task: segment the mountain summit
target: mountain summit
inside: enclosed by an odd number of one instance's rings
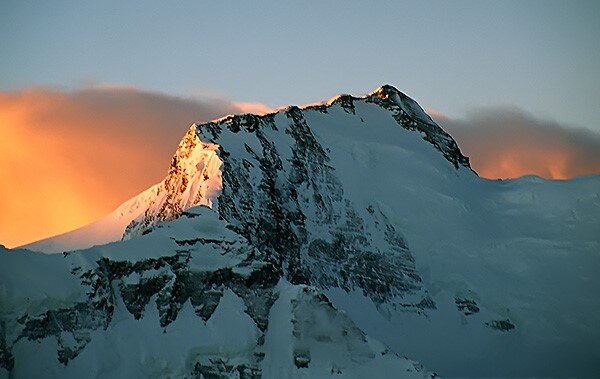
[[[163,220],[175,217],[183,210],[195,205],[209,205],[220,191],[220,158],[217,150],[219,146],[210,142],[219,136],[210,130],[230,129],[238,130],[245,125],[272,123],[276,116],[319,112],[325,114],[331,109],[334,113],[340,108],[346,113],[356,115],[355,103],[363,107],[385,112],[395,120],[394,124],[408,130],[417,132],[458,169],[460,165],[470,169],[469,160],[460,151],[456,142],[430,118],[416,102],[391,85],[383,85],[362,98],[345,94],[336,96],[319,104],[303,107],[291,106],[279,111],[261,116],[249,114],[227,116],[209,123],[193,124],[181,141],[168,169],[166,177],[162,182],[150,188],[122,205],[109,215],[91,224],[80,229],[23,246],[28,249],[52,253],[85,248],[104,243],[116,241],[130,234],[129,230],[143,228],[144,223],[150,225],[152,217]],[[125,227],[135,219],[139,222],[133,223],[125,232]],[[367,126],[363,118],[359,116],[362,126]],[[206,176],[213,180],[204,180]],[[380,131],[374,129],[375,135]],[[155,216],[142,215],[148,213]]]
[[[588,376],[600,369],[596,315],[600,309],[594,289],[600,289],[598,250],[600,246],[600,176],[557,182],[531,177],[507,181],[486,180],[477,176],[451,136],[444,132],[415,101],[387,84],[361,98],[343,94],[323,103],[300,108],[294,105],[268,115],[235,115],[191,127],[183,138],[162,181],[96,223],[65,235],[29,245],[28,249],[65,254],[46,254],[20,250],[0,250],[0,337],[0,362],[7,377],[57,376],[198,377],[420,377],[434,375],[404,355],[448,376]]]

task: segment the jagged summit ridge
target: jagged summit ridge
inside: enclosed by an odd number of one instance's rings
[[[425,113],[423,109],[419,106],[417,102],[394,87],[388,84],[385,84],[370,92],[366,98],[372,101],[376,98],[392,104],[396,106],[401,107],[403,111],[407,112],[413,118],[427,124],[435,124],[431,117]]]
[[[303,107],[291,106],[275,112],[262,115],[247,114],[239,115],[230,115],[211,122],[200,124],[193,124],[182,140],[174,156],[165,179],[159,188],[159,195],[144,214],[138,217],[129,224],[124,234],[125,238],[142,232],[156,223],[176,217],[184,210],[195,205],[210,205],[217,200],[221,189],[219,155],[227,154],[227,146],[218,145],[219,138],[225,130],[231,133],[263,133],[258,129],[273,127],[276,118],[299,119],[303,118],[305,112],[318,112],[326,115],[334,107],[340,106],[345,112],[364,120],[356,113],[355,102],[365,105],[373,104],[389,113],[398,125],[404,129],[420,133],[423,139],[431,144],[457,169],[462,166],[470,169],[468,158],[461,153],[456,142],[431,119],[416,102],[391,85],[383,85],[362,98],[343,94],[330,99],[319,105],[311,105]],[[211,157],[210,164],[204,164],[205,155]],[[335,119],[325,121],[334,124]],[[194,169],[197,165],[202,169]],[[206,168],[211,168],[210,174]],[[202,185],[202,189],[195,188]]]
[[[470,168],[469,159],[462,154],[455,140],[438,125],[420,106],[417,102],[390,84],[385,84],[363,96],[355,96],[348,94],[341,94],[333,97],[319,104],[314,104],[306,106],[293,106],[285,107],[277,111],[263,115],[246,114],[242,115],[230,115],[208,123],[200,124],[194,124],[198,129],[217,123],[245,124],[248,118],[259,117],[273,117],[280,112],[285,112],[289,109],[298,108],[302,110],[318,110],[326,113],[331,106],[339,105],[351,112],[354,112],[354,101],[361,101],[373,103],[391,111],[399,125],[407,129],[415,130],[423,134],[423,139],[434,145],[455,167],[462,166]]]

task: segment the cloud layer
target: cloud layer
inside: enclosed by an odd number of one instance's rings
[[[192,122],[207,121],[230,113],[263,112],[269,108],[259,103],[238,103],[223,99],[211,99],[191,100],[119,86],[103,86],[68,92],[40,88],[0,94],[0,243],[10,247],[18,245],[79,227],[109,212],[124,201],[162,179],[179,141]]]
[[[472,113],[463,119],[451,119],[433,111],[429,112],[436,121],[456,139],[463,153],[470,157],[472,166],[481,176],[489,178],[513,178],[531,174],[550,179],[565,179],[587,174],[600,173],[600,134],[587,129],[570,127],[551,121],[536,118],[518,109],[510,108],[498,108],[496,109],[485,109]]]

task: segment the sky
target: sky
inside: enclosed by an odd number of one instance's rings
[[[455,138],[480,175],[491,178],[508,178],[532,174],[556,180],[600,172],[600,51],[599,1],[382,1],[232,2],[25,1],[0,1],[0,243],[11,247],[76,228],[104,215],[124,201],[162,179],[178,141],[192,122],[209,120],[229,113],[260,112],[283,105],[313,103],[343,92],[360,95],[388,82],[418,101]]]
[[[472,108],[485,106],[516,105],[534,114],[571,125],[587,127],[600,131],[600,85],[600,51],[598,47],[600,2],[596,1],[379,1],[257,1],[177,1],[51,1],[5,0],[0,3],[0,89],[12,90],[41,85],[75,87],[95,82],[125,84],[178,96],[218,94],[242,101],[256,101],[272,106],[307,103],[342,92],[363,93],[384,83],[392,84],[427,107],[451,116],[461,116]]]

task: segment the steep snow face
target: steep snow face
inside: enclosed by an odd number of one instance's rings
[[[483,180],[475,174],[451,137],[438,127],[413,100],[387,85],[362,98],[341,95],[324,104],[302,108],[290,107],[273,114],[234,116],[192,127],[180,149],[192,144],[202,155],[191,154],[185,159],[176,159],[168,189],[147,200],[149,205],[128,228],[120,253],[130,244],[159,232],[163,221],[179,217],[199,197],[189,195],[202,186],[219,189],[209,204],[228,225],[227,230],[261,253],[259,261],[271,268],[273,277],[322,292],[364,331],[388,345],[395,353],[410,356],[448,376],[592,376],[600,370],[599,330],[596,318],[600,307],[596,294],[600,288],[600,175],[565,181],[546,181],[532,176],[508,181]],[[196,170],[200,157],[213,157],[220,176],[219,186],[206,185]],[[274,354],[291,354],[287,349]]]
[[[359,293],[331,289],[325,292],[335,305],[343,310],[369,334],[380,339],[397,352],[408,355],[448,376],[495,377],[569,376],[588,377],[599,370],[600,350],[597,342],[600,335],[597,318],[600,302],[596,294],[600,287],[597,273],[600,267],[600,176],[583,177],[568,181],[547,181],[532,177],[506,181],[458,178],[449,182],[447,188],[397,183],[398,178],[376,174],[365,181],[379,179],[379,185],[371,192],[394,217],[395,224],[399,225],[415,258],[417,270],[437,309],[426,312],[427,317],[397,312],[382,314],[371,300]]]
[[[0,248],[0,377],[28,378],[37,377],[79,378],[84,377],[113,377],[142,378],[150,377],[245,378],[274,377],[281,378],[326,377],[360,378],[368,374],[383,378],[389,372],[398,373],[397,377],[420,378],[431,376],[417,363],[398,356],[378,342],[366,336],[348,317],[336,310],[325,296],[313,287],[291,284],[281,278],[262,253],[237,234],[213,211],[205,207],[196,207],[186,212],[177,220],[161,224],[150,233],[133,239],[64,255],[50,255]]]

